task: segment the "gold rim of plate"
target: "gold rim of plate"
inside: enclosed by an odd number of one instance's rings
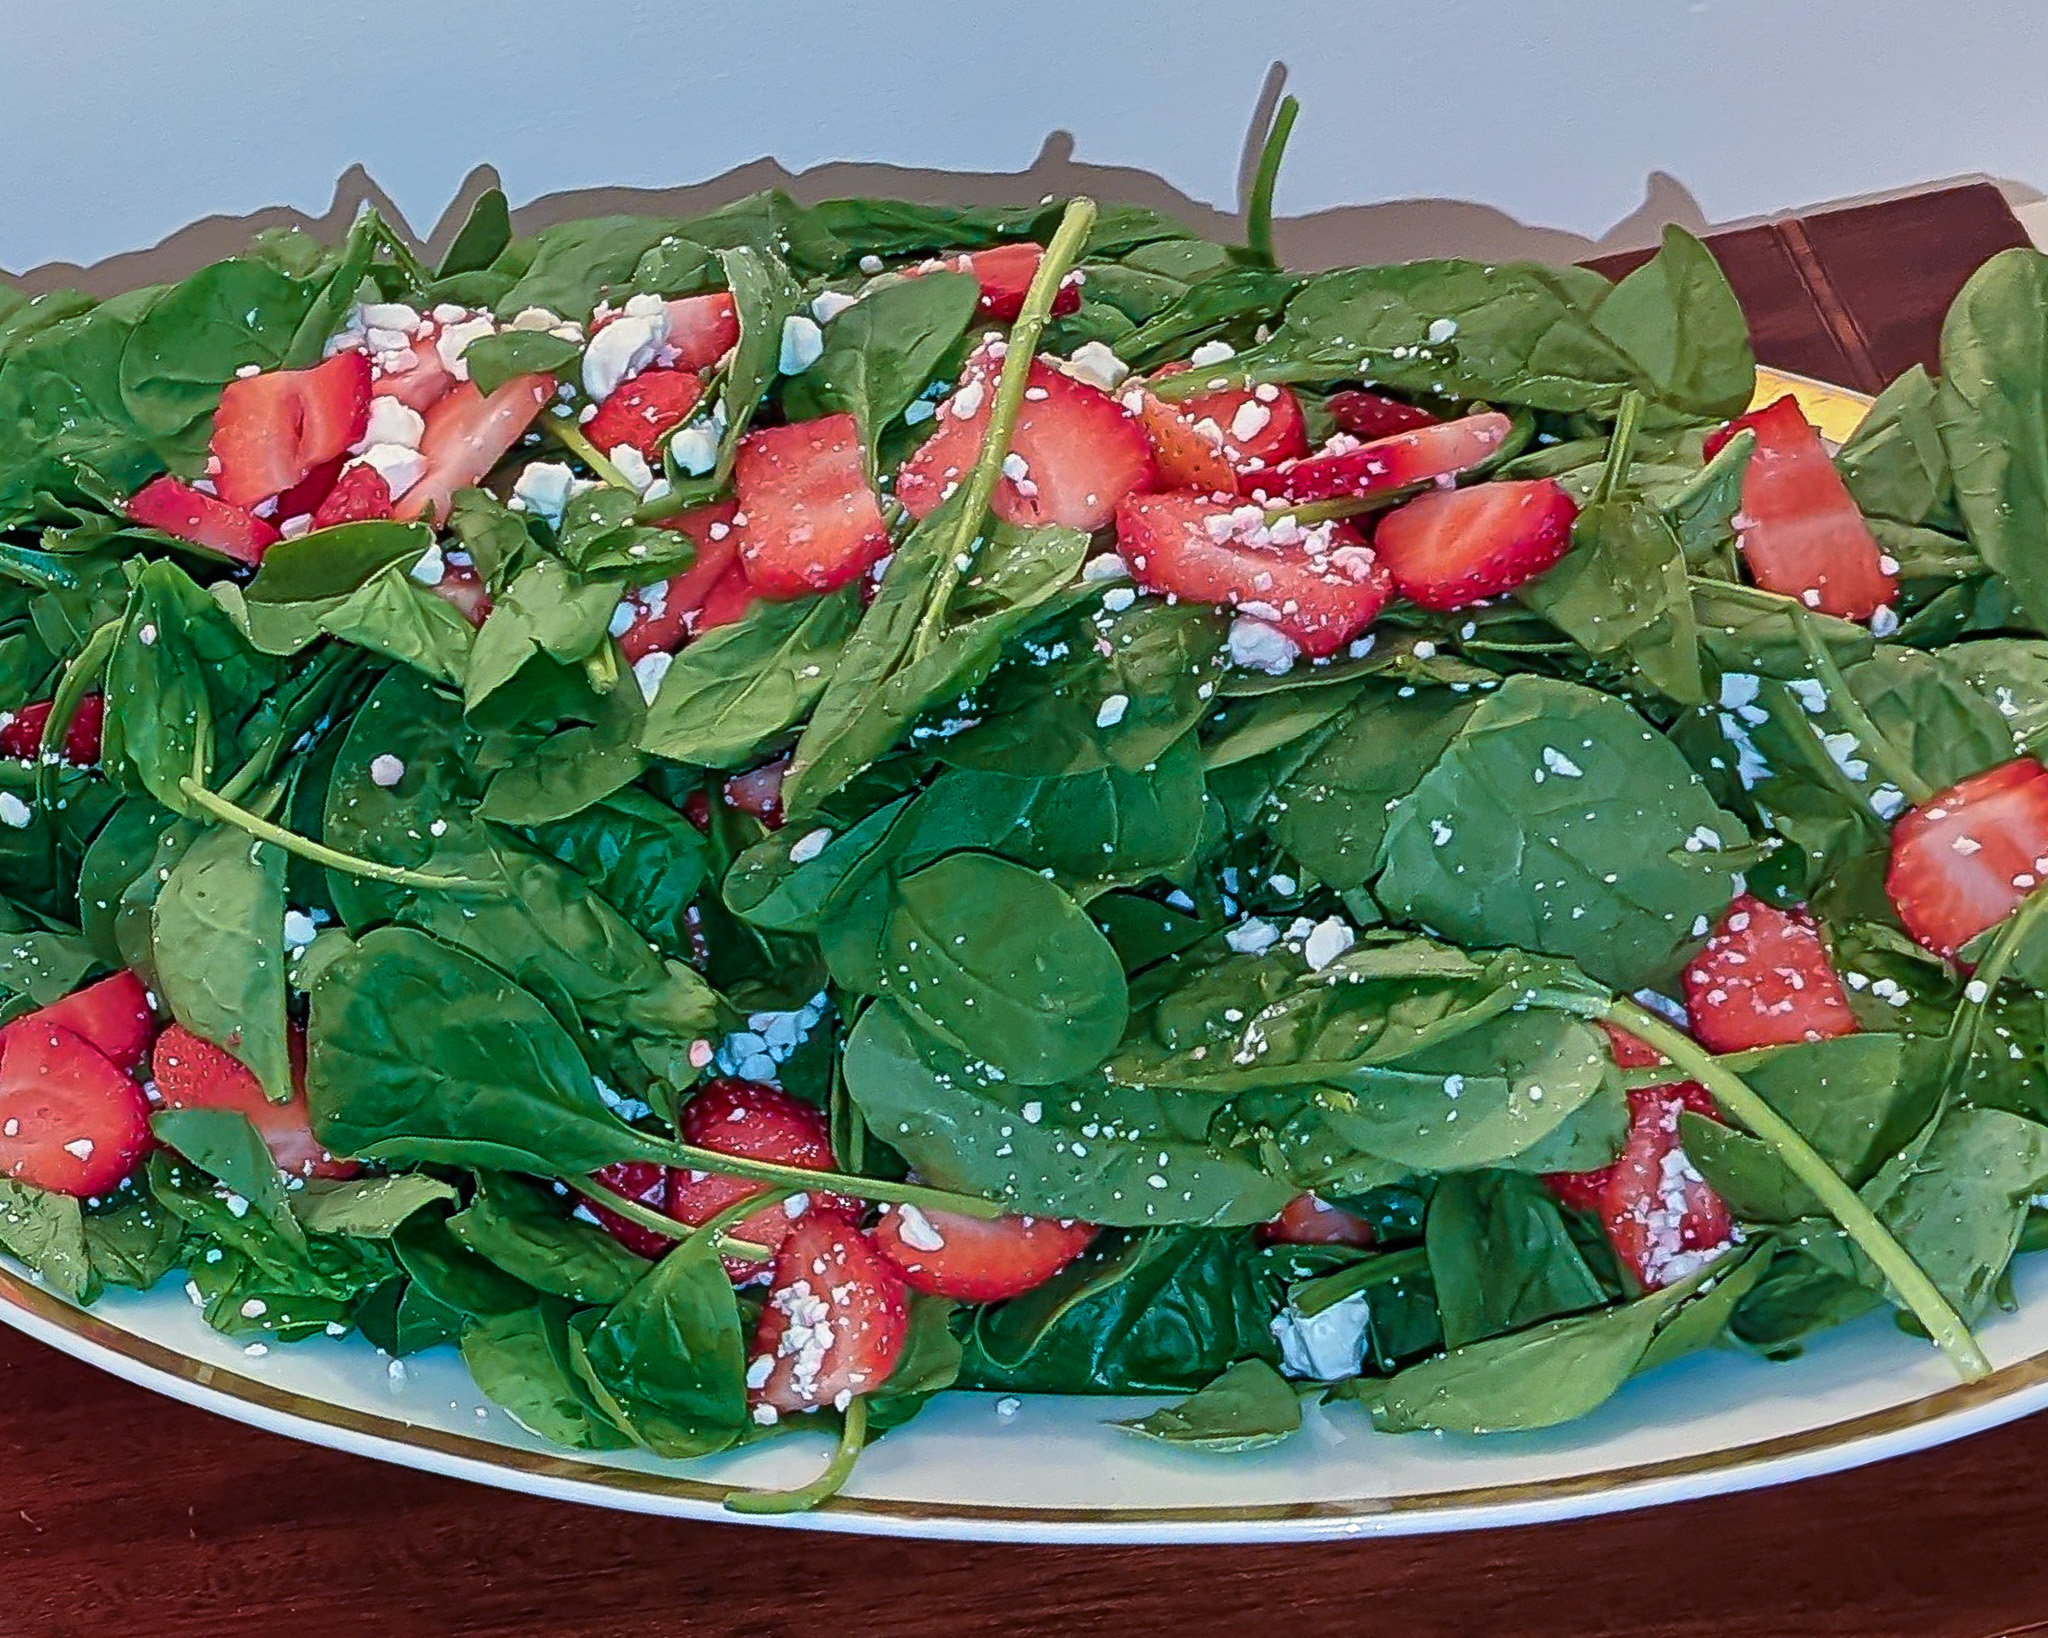
[[[957,1502],[921,1502],[842,1495],[824,1504],[823,1512],[841,1518],[1084,1527],[1090,1525],[1172,1525],[1357,1520],[1558,1502],[1815,1454],[1902,1432],[1995,1404],[2016,1394],[2048,1385],[2048,1351],[2013,1363],[1974,1383],[1959,1383],[1908,1402],[1818,1427],[1685,1456],[1534,1481],[1428,1492],[1282,1503],[1164,1508],[1026,1507]],[[412,1423],[316,1399],[212,1365],[130,1332],[0,1267],[0,1298],[40,1322],[151,1373],[171,1377],[249,1407],[313,1425],[533,1477],[572,1482],[625,1496],[657,1496],[715,1508],[735,1487],[681,1476],[612,1467],[567,1454],[551,1455]],[[1754,407],[1790,392],[1829,443],[1838,445],[1851,435],[1872,401],[1868,396],[1808,378],[1759,367]]]

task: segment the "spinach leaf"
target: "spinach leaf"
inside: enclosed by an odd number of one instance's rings
[[[633,1442],[608,1420],[574,1372],[568,1326],[569,1304],[545,1301],[537,1306],[469,1321],[462,1329],[460,1341],[463,1360],[480,1390],[521,1426],[543,1439],[574,1449],[608,1450],[628,1447]]]
[[[1167,1443],[1214,1452],[1229,1453],[1266,1447],[1281,1442],[1300,1429],[1302,1418],[1300,1395],[1270,1364],[1260,1358],[1238,1362],[1188,1398],[1139,1418],[1115,1424],[1132,1432]]]
[[[279,366],[316,294],[316,287],[257,260],[228,260],[212,264],[161,294],[136,324],[124,347],[119,370],[122,403],[136,426],[158,439],[183,436],[211,414],[225,385],[248,365],[268,370]],[[195,454],[205,439],[188,445]]]
[[[1269,1176],[1248,1158],[1211,1143],[1207,1132],[1221,1101],[1195,1093],[1167,1093],[1091,1080],[1064,1087],[1020,1086],[928,1037],[886,1001],[861,1014],[841,1056],[845,1086],[870,1128],[930,1183],[1003,1200],[1018,1212],[1069,1215],[1104,1224],[1251,1223],[1269,1219],[1297,1192],[1289,1183]]]
[[[657,1152],[609,1112],[575,1043],[538,1000],[473,956],[409,928],[376,929],[325,963],[312,984],[306,1089],[315,1132],[334,1153],[382,1160],[447,1162],[540,1173],[586,1173],[623,1159]]]
[[[329,1183],[311,1181],[290,1196],[292,1212],[309,1232],[388,1240],[409,1217],[433,1203],[457,1199],[453,1186],[424,1173],[404,1173]]]
[[[85,1242],[95,1276],[107,1284],[148,1291],[178,1263],[184,1232],[183,1221],[160,1205],[146,1188],[131,1187],[112,1209],[92,1212],[84,1221]]]
[[[23,1263],[40,1282],[76,1301],[85,1301],[93,1289],[95,1270],[79,1202],[71,1197],[40,1190],[11,1179],[0,1179],[0,1247]]]
[[[1725,851],[1748,841],[1740,819],[1717,806],[1678,751],[1617,698],[1564,682],[1518,675],[1481,703],[1433,769],[1393,812],[1382,847],[1377,897],[1389,910],[1465,943],[1514,945],[1572,959],[1595,977],[1627,990],[1668,980],[1702,940],[1737,888]]]
[[[284,938],[286,856],[277,848],[253,841],[239,831],[218,826],[201,834],[181,856],[153,901],[151,938],[158,989],[175,1018],[194,1033],[226,1049],[248,1066],[273,1102],[287,1102],[293,1091],[288,1039]]]
[[[883,428],[898,416],[941,374],[942,366],[964,339],[980,298],[980,285],[967,273],[937,272],[874,289],[823,326],[824,350],[817,360],[786,384],[781,395],[783,411],[792,421],[850,412],[857,420],[872,463]]]
[[[149,1118],[152,1132],[161,1142],[213,1177],[264,1217],[284,1241],[303,1248],[306,1238],[291,1208],[280,1171],[263,1139],[247,1116],[233,1109],[192,1107],[159,1110]]]
[[[842,649],[860,621],[860,607],[853,587],[823,597],[759,603],[746,619],[715,629],[685,647],[663,675],[640,736],[641,750],[692,766],[725,768],[744,767],[801,721],[832,685]]]
[[[648,1264],[596,1225],[573,1217],[536,1187],[509,1174],[486,1172],[479,1175],[477,1192],[469,1206],[448,1219],[448,1230],[463,1244],[529,1286],[552,1295],[585,1303],[615,1303],[646,1273]]]
[[[1546,1185],[1523,1173],[1483,1171],[1451,1174],[1441,1179],[1429,1199],[1426,1238],[1430,1274],[1436,1293],[1445,1346],[1451,1348],[1603,1304],[1609,1296],[1582,1255]]]
[[[509,247],[523,257],[516,280],[498,302],[499,310],[512,315],[527,307],[538,307],[568,318],[583,319],[603,296],[628,291],[642,257],[675,233],[676,223],[656,218],[620,215],[560,223]]]

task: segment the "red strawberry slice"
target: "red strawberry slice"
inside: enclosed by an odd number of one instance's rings
[[[1441,611],[1455,610],[1506,592],[1547,571],[1568,552],[1577,506],[1553,479],[1488,482],[1463,489],[1434,491],[1403,504],[1380,519],[1373,540],[1399,592],[1421,607]]]
[[[1308,433],[1299,401],[1291,389],[1271,384],[1248,389],[1217,388],[1169,403],[1145,392],[1138,412],[1153,446],[1161,487],[1237,491],[1246,488],[1252,476],[1308,455]],[[1190,365],[1178,363],[1160,367],[1155,379],[1188,372]]]
[[[1331,654],[1369,626],[1391,595],[1391,580],[1376,554],[1350,524],[1336,521],[1305,529],[1290,525],[1268,526],[1261,509],[1201,495],[1177,493],[1130,497],[1117,512],[1118,546],[1140,587],[1198,602],[1235,608],[1278,629],[1312,657]]]
[[[151,1145],[148,1102],[141,1085],[72,1031],[32,1014],[0,1029],[0,1174],[41,1189],[83,1198],[104,1193],[128,1178]]]
[[[279,538],[276,529],[269,523],[206,492],[166,475],[151,481],[128,501],[126,511],[133,522],[209,549],[232,560],[252,566],[259,563],[265,550]]]
[[[389,396],[423,414],[458,384],[458,378],[442,357],[436,342],[438,326],[429,321],[423,334],[416,336],[397,359],[404,367],[396,369],[386,367],[378,371],[371,387],[372,396]]]
[[[1544,1181],[1561,1202],[1570,1208],[1594,1215],[1600,1215],[1616,1165],[1610,1165],[1582,1172],[1545,1174]],[[1600,1021],[1600,1027],[1609,1039],[1611,1054],[1618,1067],[1625,1069],[1654,1067],[1667,1062],[1661,1054],[1636,1037],[1604,1021]],[[1706,1093],[1694,1083],[1686,1083],[1688,1097],[1695,1093],[1704,1098]]]
[[[1340,1245],[1363,1248],[1375,1246],[1377,1238],[1372,1225],[1354,1213],[1327,1203],[1310,1191],[1295,1197],[1277,1216],[1261,1226],[1257,1235],[1263,1244]]]
[[[147,1056],[156,1032],[157,1020],[144,984],[133,972],[124,970],[85,987],[37,1011],[37,1019],[67,1030],[84,1040],[117,1068],[129,1073],[139,1068]]]
[[[1600,1027],[1609,1039],[1611,1054],[1618,1067],[1625,1069],[1651,1067],[1667,1062],[1662,1054],[1635,1036],[1605,1021],[1600,1021]]]
[[[709,1082],[683,1105],[677,1128],[682,1141],[715,1152],[809,1170],[837,1170],[824,1112],[767,1083],[720,1079]],[[668,1215],[695,1226],[765,1188],[757,1182],[720,1173],[675,1169],[669,1173]],[[859,1203],[823,1192],[809,1196],[794,1196],[744,1217],[731,1231],[735,1238],[774,1249],[782,1245],[794,1228],[814,1214],[850,1216],[860,1210]],[[727,1273],[740,1284],[760,1276],[762,1265],[738,1258],[726,1258]]]
[[[622,1197],[657,1212],[666,1212],[668,1204],[668,1169],[656,1162],[618,1162],[592,1174],[592,1181]],[[675,1245],[677,1238],[643,1226],[600,1204],[585,1202],[590,1213],[612,1238],[636,1255],[657,1260]]]
[[[992,1220],[905,1205],[886,1206],[870,1234],[874,1246],[914,1291],[972,1302],[999,1302],[1041,1285],[1078,1257],[1098,1233],[1095,1225],[1049,1218],[1009,1215]]]
[[[705,594],[702,602],[689,621],[691,635],[700,635],[744,618],[760,598],[747,576],[744,565],[736,559]]]
[[[734,473],[738,549],[749,583],[765,597],[783,599],[836,589],[861,575],[889,551],[889,539],[874,492],[866,476],[864,451],[854,416],[841,413],[806,422],[751,432],[740,443]]]
[[[1744,476],[1741,508],[1735,520],[1742,557],[1753,581],[1763,589],[1799,599],[1810,608],[1852,620],[1866,620],[1898,599],[1898,565],[1883,554],[1817,433],[1789,394],[1762,409],[1739,418],[1708,439],[1704,451],[1710,460],[1730,437],[1743,430],[1753,431],[1757,441]]]
[[[1842,985],[1812,918],[1802,910],[1784,911],[1746,894],[1733,902],[1700,954],[1683,971],[1683,987],[1695,1037],[1713,1053],[1731,1053],[1766,1046],[1824,1039],[1856,1032],[1858,1028]]]
[[[80,767],[96,765],[100,758],[105,699],[98,692],[84,696],[67,725],[59,754],[61,761]],[[53,704],[50,700],[29,703],[0,721],[0,756],[32,760],[40,756],[42,738]]]
[[[321,466],[345,454],[367,428],[372,370],[366,354],[345,351],[310,369],[270,371],[233,380],[223,388],[209,447],[217,465],[215,484],[220,497],[231,505],[250,507],[293,488]]]
[[[1365,440],[1378,440],[1394,434],[1439,424],[1440,418],[1417,406],[1370,391],[1352,389],[1330,395],[1327,407],[1337,426],[1344,432]]]
[[[907,272],[962,271],[975,277],[981,288],[976,310],[983,318],[1002,323],[1013,323],[1019,316],[1043,257],[1043,248],[1034,242],[1020,242],[939,258]],[[1054,294],[1050,313],[1057,315],[1077,310],[1081,301],[1081,279],[1077,271],[1065,274]]]
[[[345,469],[313,514],[313,529],[323,529],[345,523],[386,519],[392,516],[393,500],[387,480],[377,469],[365,463]]]
[[[2048,770],[2031,758],[2020,758],[1960,782],[1901,818],[1893,829],[1886,890],[1906,930],[1923,945],[1950,959],[1971,939],[2008,917],[2048,876]]]
[[[281,523],[297,517],[312,516],[338,483],[346,458],[337,458],[317,466],[300,482],[279,496],[273,517]]]
[[[908,1334],[908,1301],[903,1281],[847,1217],[821,1210],[808,1213],[784,1238],[774,1261],[769,1292],[758,1321],[747,1378],[757,1420],[772,1422],[781,1414],[845,1404],[882,1386],[900,1359]]]
[[[278,1167],[289,1176],[334,1179],[353,1177],[359,1169],[355,1162],[335,1156],[313,1135],[304,1084],[305,1040],[303,1031],[294,1026],[290,1038],[293,1094],[287,1103],[271,1102],[253,1073],[229,1052],[173,1022],[157,1036],[151,1055],[152,1077],[164,1107],[229,1110],[246,1116],[264,1141]]]
[[[608,454],[615,448],[630,445],[651,463],[658,460],[662,438],[685,420],[702,396],[702,383],[697,375],[681,368],[649,368],[616,388],[584,427],[585,434],[600,452]]]
[[[1631,1090],[1628,1095],[1631,1123],[1620,1154],[1609,1169],[1599,1212],[1617,1258],[1646,1290],[1655,1290],[1689,1275],[1729,1242],[1734,1224],[1727,1206],[1686,1160],[1679,1139],[1679,1116],[1685,1109],[1714,1120],[1719,1114],[1710,1096],[1695,1082]]]
[[[681,370],[700,374],[718,365],[739,341],[740,329],[735,303],[727,291],[668,300],[665,305],[670,323],[665,345],[675,353],[675,365]]]
[[[723,797],[728,805],[760,820],[770,829],[779,829],[783,821],[782,786],[791,761],[787,755],[727,779],[723,788]]]
[[[1500,449],[1513,425],[1505,414],[1486,412],[1455,421],[1432,424],[1360,444],[1340,435],[1319,454],[1291,462],[1274,473],[1267,488],[1278,497],[1302,502],[1365,495],[1449,477],[1481,463]]]
[[[708,593],[737,562],[738,544],[731,527],[737,504],[728,500],[663,519],[662,526],[679,530],[695,543],[697,557],[691,567],[654,587],[640,588],[628,595],[636,610],[633,622],[618,640],[629,664],[652,652],[675,652],[691,629],[690,618],[698,613]]]
[[[1143,427],[1111,396],[1058,370],[1042,359],[1033,359],[1004,474],[995,485],[991,508],[999,519],[1025,527],[1059,524],[1091,532],[1108,524],[1127,495],[1157,488],[1157,469]],[[897,476],[896,495],[915,518],[930,515],[957,487],[979,459],[1001,367],[1001,354],[984,347],[969,360],[960,388],[938,409],[935,433],[904,463]]]
[[[427,410],[420,451],[428,463],[422,476],[397,501],[393,515],[404,520],[444,521],[456,491],[479,483],[528,429],[553,391],[553,378],[544,374],[527,374],[508,379],[486,398],[471,382],[454,387]]]

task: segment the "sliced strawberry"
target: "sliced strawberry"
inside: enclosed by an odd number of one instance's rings
[[[100,758],[105,698],[96,692],[83,696],[67,725],[59,753],[61,760],[75,766],[95,766]],[[50,700],[29,703],[0,721],[0,756],[19,759],[37,759],[40,755],[41,742],[53,704]]]
[[[782,785],[790,764],[790,758],[785,756],[727,779],[723,789],[724,801],[731,807],[759,819],[771,829],[780,828],[783,820]]]
[[[1500,449],[1512,428],[1507,415],[1487,411],[1455,421],[1431,424],[1361,444],[1341,434],[1317,454],[1288,464],[1272,474],[1268,490],[1277,497],[1302,502],[1366,495],[1449,477],[1481,463]]]
[[[318,465],[300,482],[279,496],[273,517],[281,522],[298,517],[313,515],[332,491],[339,480],[345,463],[343,456]]]
[[[1114,398],[1034,358],[1003,475],[995,485],[991,510],[1002,520],[1025,527],[1059,524],[1092,532],[1108,524],[1127,495],[1157,488],[1157,468],[1142,426]],[[896,494],[914,517],[929,516],[954,490],[979,459],[1001,367],[1001,355],[986,347],[970,359],[960,387],[939,409],[934,433],[898,472]]]
[[[2048,876],[2048,770],[2031,758],[2020,758],[1960,782],[1901,818],[1893,828],[1886,890],[1905,928],[1921,944],[1951,959],[1969,940],[2008,917]]]
[[[1609,1039],[1612,1056],[1618,1067],[1625,1069],[1651,1067],[1662,1064],[1666,1061],[1662,1054],[1635,1036],[1601,1020],[1600,1026]]]
[[[738,344],[740,329],[735,303],[727,291],[668,300],[665,304],[669,322],[666,346],[675,353],[675,365],[681,370],[700,374],[716,366]]]
[[[1845,1035],[1858,1030],[1844,990],[1812,918],[1802,910],[1784,911],[1746,894],[1733,902],[1700,954],[1685,968],[1682,982],[1695,1037],[1713,1053],[1726,1053]]]
[[[122,970],[43,1007],[33,1016],[76,1034],[124,1073],[138,1069],[147,1057],[156,1032],[157,1020],[144,984],[132,971]]]
[[[702,383],[697,375],[681,368],[649,368],[616,388],[584,427],[585,434],[599,451],[607,454],[619,446],[630,446],[652,463],[658,459],[662,439],[685,420],[702,396]]]
[[[458,378],[442,357],[436,342],[437,326],[429,322],[423,333],[415,337],[396,360],[403,366],[396,369],[386,366],[378,371],[371,389],[373,396],[389,396],[423,414],[458,385]]]
[[[1042,1217],[1009,1215],[991,1220],[906,1205],[887,1205],[871,1231],[872,1244],[914,1291],[972,1302],[999,1302],[1039,1286],[1078,1257],[1098,1233],[1094,1225]]]
[[[837,1170],[828,1123],[822,1111],[766,1083],[724,1079],[709,1082],[682,1107],[677,1128],[683,1142],[720,1153],[815,1171]],[[668,1214],[684,1224],[699,1225],[730,1206],[765,1190],[758,1182],[718,1173],[678,1169],[669,1173]],[[812,1213],[852,1215],[860,1205],[836,1195],[821,1193],[794,1197],[746,1216],[731,1231],[735,1238],[776,1249]],[[725,1268],[737,1283],[759,1276],[760,1264],[728,1257]]]
[[[663,519],[661,525],[686,534],[696,546],[696,559],[690,568],[655,586],[639,588],[627,595],[635,610],[634,618],[618,641],[629,664],[652,652],[676,652],[690,630],[690,617],[698,612],[706,596],[737,560],[738,544],[731,527],[737,504],[728,500]]]
[[[1337,426],[1344,432],[1364,440],[1378,440],[1395,434],[1438,424],[1441,418],[1417,406],[1370,391],[1356,389],[1340,391],[1331,395],[1326,406]]]
[[[259,563],[265,550],[279,538],[273,525],[212,495],[167,475],[154,479],[128,501],[126,510],[131,521],[207,548],[233,560],[252,566]]]
[[[313,515],[313,528],[322,529],[345,523],[389,519],[393,512],[393,498],[387,481],[377,469],[366,464],[357,464],[343,471]]]
[[[1268,1244],[1317,1245],[1330,1244],[1364,1248],[1374,1246],[1377,1238],[1372,1225],[1354,1213],[1327,1203],[1310,1191],[1296,1196],[1276,1217],[1259,1227],[1259,1241]]]
[[[231,505],[250,507],[295,487],[319,467],[343,455],[366,429],[371,391],[371,366],[366,354],[348,350],[310,369],[269,371],[230,381],[221,392],[209,448],[216,464],[215,483],[219,496]]]
[[[734,487],[739,509],[733,524],[748,581],[764,596],[781,599],[832,590],[853,580],[889,552],[889,539],[874,491],[869,484],[857,421],[849,414],[837,414],[805,422],[750,432],[740,443],[734,470]]]
[[[1019,315],[1043,257],[1043,248],[1034,242],[1020,242],[938,259],[916,271],[958,270],[972,274],[982,288],[976,308],[981,317],[1003,323],[1013,323]],[[1054,294],[1051,311],[1054,316],[1077,310],[1081,302],[1080,277],[1071,272],[1062,279]]]
[[[1231,607],[1275,627],[1311,656],[1329,655],[1366,629],[1391,594],[1391,580],[1373,550],[1348,522],[1325,523],[1306,530],[1293,525],[1268,526],[1258,506],[1233,507],[1228,500],[1177,492],[1133,497],[1124,502],[1117,515],[1118,546],[1140,587],[1198,602]]]
[[[456,608],[474,627],[481,627],[493,608],[492,596],[471,563],[447,561],[444,566],[442,578],[429,589]]]
[[[700,605],[688,619],[692,636],[700,635],[743,618],[758,600],[758,594],[737,557],[705,594]]]
[[[1714,1120],[1719,1113],[1704,1088],[1690,1082],[1629,1091],[1631,1123],[1620,1154],[1608,1171],[1599,1214],[1617,1258],[1646,1290],[1655,1290],[1687,1276],[1729,1243],[1734,1225],[1728,1207],[1689,1163],[1679,1142],[1679,1116],[1685,1109]]]
[[[294,1093],[287,1103],[271,1102],[253,1073],[230,1053],[173,1022],[157,1036],[151,1055],[152,1077],[164,1107],[231,1110],[248,1118],[270,1151],[277,1166],[290,1176],[335,1179],[353,1177],[359,1169],[355,1162],[334,1156],[312,1133],[304,1083],[305,1040],[303,1031],[294,1026],[289,1040]]]
[[[426,416],[420,450],[427,463],[425,472],[397,501],[393,514],[403,520],[443,521],[456,491],[479,483],[528,429],[553,390],[552,376],[529,373],[508,379],[486,398],[472,383],[462,383],[432,405]]]
[[[1799,599],[1811,608],[1847,619],[1866,620],[1898,599],[1898,565],[1883,554],[1820,438],[1790,394],[1762,409],[1739,418],[1708,439],[1704,452],[1710,460],[1728,439],[1744,429],[1754,433],[1757,441],[1743,479],[1742,504],[1735,521],[1742,557],[1753,581],[1763,589]]]
[[[903,1281],[848,1218],[822,1209],[807,1213],[782,1242],[774,1261],[769,1292],[758,1322],[747,1377],[758,1420],[773,1422],[779,1414],[845,1404],[882,1386],[899,1361],[908,1336],[908,1302]]]
[[[1544,1181],[1561,1202],[1570,1208],[1593,1215],[1601,1215],[1617,1163],[1582,1172],[1545,1174]],[[1636,1037],[1602,1020],[1599,1025],[1609,1039],[1611,1054],[1618,1067],[1624,1069],[1655,1067],[1667,1062],[1661,1054]],[[1684,1096],[1706,1098],[1706,1092],[1695,1083],[1684,1083]]]
[[[613,1193],[657,1212],[666,1212],[668,1205],[668,1169],[655,1162],[618,1162],[592,1174],[592,1180]],[[646,1227],[594,1202],[586,1202],[587,1208],[602,1228],[616,1241],[643,1258],[658,1259],[675,1245],[676,1238]]]
[[[32,1013],[0,1030],[0,1174],[41,1189],[83,1198],[106,1192],[130,1176],[152,1142],[148,1121],[149,1106],[141,1085],[72,1031]]]
[[[1400,593],[1422,607],[1441,611],[1458,609],[1508,591],[1547,571],[1568,552],[1577,507],[1554,479],[1487,482],[1463,489],[1431,491],[1382,516],[1372,538]]]
[[[1286,387],[1266,385],[1250,389],[1218,388],[1169,403],[1144,392],[1138,413],[1153,446],[1161,486],[1235,492],[1248,486],[1246,479],[1308,454],[1308,437],[1298,398]],[[1184,373],[1191,367],[1183,363],[1161,367],[1156,378]]]

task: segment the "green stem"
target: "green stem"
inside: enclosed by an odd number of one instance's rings
[[[272,772],[280,756],[327,708],[340,684],[368,658],[362,651],[335,645],[315,660],[293,696],[284,706],[279,724],[266,741],[217,792],[223,800],[238,804]]]
[[[1311,527],[1327,521],[1344,519],[1373,512],[1391,509],[1411,497],[1412,489],[1404,488],[1360,496],[1345,496],[1320,501],[1267,506],[1264,522],[1268,528],[1289,518],[1303,527]]]
[[[1098,213],[1094,202],[1084,197],[1071,201],[1040,262],[1012,330],[977,462],[966,481],[961,507],[954,520],[952,540],[940,554],[938,574],[912,639],[912,654],[920,657],[930,652],[949,611],[952,598],[972,559],[1021,410],[1032,364],[1062,280],[1079,258]]]
[[[375,238],[388,252],[417,289],[424,289],[435,282],[435,275],[424,264],[413,249],[382,216],[374,207],[366,206],[363,215],[374,224],[371,230]]]
[[[1922,806],[1936,793],[1876,725],[1852,691],[1819,634],[1809,611],[1800,602],[1793,600],[1793,618],[1801,646],[1835,713],[1841,718],[1869,759],[1889,783],[1901,792],[1912,807]]]
[[[576,423],[573,416],[549,412],[539,417],[539,425],[580,460],[605,484],[638,497],[639,492],[595,446]]]
[[[1610,501],[1626,479],[1633,460],[1633,449],[1645,408],[1645,401],[1641,393],[1631,389],[1621,400],[1601,478],[1589,504],[1598,505]]]
[[[1787,1170],[1810,1190],[1877,1269],[1966,1381],[1980,1380],[1992,1367],[1967,1325],[1916,1262],[1866,1204],[1789,1123],[1765,1102],[1748,1084],[1684,1033],[1633,1001],[1617,998],[1605,1012],[1606,1019],[1664,1055],[1683,1078],[1699,1082],[1711,1095],[1720,1109],[1769,1146]]]
[[[896,1182],[831,1171],[815,1171],[721,1153],[674,1141],[648,1138],[645,1158],[662,1160],[666,1164],[773,1184],[794,1193],[819,1191],[886,1203],[895,1202],[991,1220],[1007,1214],[1004,1205],[977,1197],[907,1182]]]
[[[730,1236],[726,1231],[740,1220],[785,1198],[789,1191],[770,1190],[746,1196],[699,1225],[689,1225],[622,1196],[586,1177],[565,1177],[560,1180],[573,1191],[627,1221],[680,1242],[708,1234],[719,1252],[749,1261],[766,1262],[775,1255],[769,1247]]]
[[[1251,253],[1269,267],[1278,267],[1273,231],[1273,197],[1286,146],[1299,112],[1299,101],[1289,94],[1280,101],[1264,142],[1251,187],[1246,214],[1246,243]]]
[[[52,699],[52,706],[41,736],[36,773],[38,806],[51,810],[56,798],[56,781],[63,740],[82,700],[101,679],[123,624],[118,617],[95,628],[66,668]]]
[[[338,851],[265,820],[206,788],[200,781],[188,775],[180,779],[179,790],[188,800],[215,819],[306,860],[343,873],[398,886],[440,891],[493,892],[492,888],[464,877],[434,874],[387,865]]]
[[[838,1493],[850,1477],[866,1442],[867,1412],[864,1398],[854,1397],[843,1414],[840,1438],[831,1460],[817,1478],[802,1487],[786,1490],[756,1490],[734,1491],[725,1498],[724,1506],[735,1513],[755,1515],[774,1515],[809,1511]]]

